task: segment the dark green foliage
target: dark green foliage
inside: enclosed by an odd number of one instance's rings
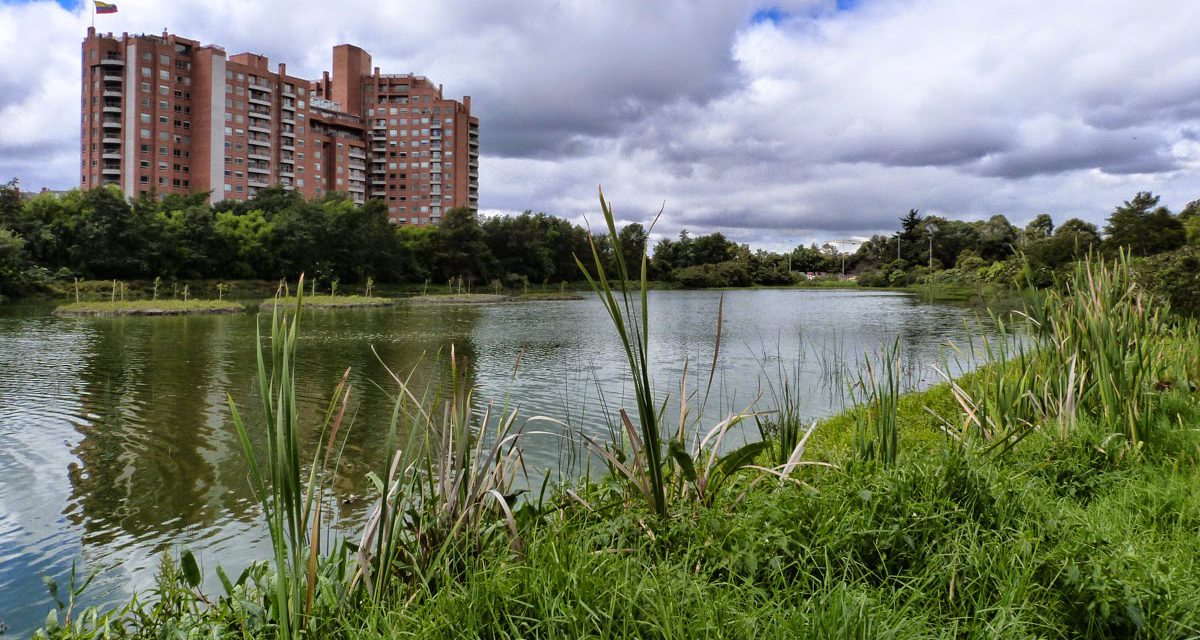
[[[1173,309],[1195,315],[1200,314],[1200,245],[1192,245],[1171,253],[1163,254],[1149,258],[1138,267],[1138,282],[1170,303]]]
[[[1105,230],[1105,249],[1114,253],[1124,246],[1135,256],[1145,256],[1172,250],[1182,247],[1186,240],[1186,234],[1182,222],[1165,207],[1157,206],[1160,198],[1148,192],[1139,192],[1133,199],[1116,208],[1109,218]]]

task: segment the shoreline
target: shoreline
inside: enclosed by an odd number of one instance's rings
[[[171,316],[209,314],[224,314],[245,312],[245,306],[237,302],[217,300],[184,301],[174,300],[133,300],[129,301],[105,302],[93,301],[76,302],[62,305],[53,310],[52,315],[64,317]]]

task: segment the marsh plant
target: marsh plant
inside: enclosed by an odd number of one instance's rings
[[[371,600],[379,602],[405,587],[434,588],[439,580],[462,571],[464,558],[479,554],[495,534],[507,536],[513,549],[521,547],[513,512],[515,498],[512,483],[524,470],[520,442],[523,436],[516,427],[517,410],[496,410],[489,403],[480,415],[475,409],[473,389],[468,381],[466,363],[450,347],[449,383],[417,393],[410,387],[411,374],[404,377],[387,370],[395,384],[394,407],[385,445],[388,464],[382,476],[373,472],[367,475],[379,494],[357,546],[357,564],[351,587],[363,587]]]
[[[299,416],[296,399],[296,356],[300,314],[283,314],[284,305],[276,304],[271,316],[269,340],[265,342],[260,334],[257,344],[258,382],[262,411],[262,429],[266,444],[265,456],[254,448],[254,440],[233,399],[229,398],[231,416],[247,463],[251,486],[259,502],[272,545],[275,575],[269,595],[269,603],[281,637],[292,638],[303,632],[319,591],[318,564],[333,551],[322,545],[322,509],[327,471],[349,399],[348,371],[343,376],[325,413],[312,460],[305,459],[301,452]],[[304,288],[301,275],[296,302],[297,309],[301,307]]]
[[[939,371],[951,389],[961,412],[957,422],[943,419],[947,432],[959,441],[980,440],[988,450],[1006,451],[1036,428],[1048,429],[1065,440],[1081,421],[1093,422],[1138,449],[1151,437],[1157,418],[1155,409],[1164,393],[1178,388],[1191,389],[1197,377],[1195,344],[1200,344],[1200,333],[1194,320],[1170,315],[1165,302],[1154,299],[1134,280],[1130,256],[1122,252],[1113,260],[1090,256],[1076,263],[1067,284],[1036,299],[1023,314],[1030,328],[1032,342],[1010,332],[1004,322],[996,320],[1000,335],[994,339],[979,338],[983,355],[991,364],[961,379],[952,379],[946,367]]]
[[[886,466],[895,465],[899,449],[899,434],[898,405],[902,383],[900,346],[898,339],[881,348],[878,354],[864,356],[862,370],[851,390],[851,394],[861,406],[855,415],[853,446],[857,459],[861,461],[877,461]]]

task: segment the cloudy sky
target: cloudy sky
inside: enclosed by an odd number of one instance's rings
[[[1200,194],[1200,3],[1195,0],[642,0],[442,0],[438,2],[329,0],[118,0],[119,14],[95,17],[100,30],[159,33],[163,28],[228,49],[262,53],[300,75],[316,77],[329,67],[330,46],[349,41],[368,49],[385,72],[426,74],[456,97],[469,93],[482,124],[481,207],[490,213],[531,209],[595,222],[597,185],[603,185],[623,220],[646,220],[664,206],[660,233],[719,231],[765,249],[891,230],[908,208],[967,220],[1002,213],[1020,225],[1040,212],[1101,222],[1112,208],[1141,189],[1155,191],[1175,210]],[[18,175],[26,186],[72,187],[77,179],[80,42],[92,17],[89,3],[0,0],[0,180]]]

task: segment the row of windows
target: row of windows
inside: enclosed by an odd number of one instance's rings
[[[378,110],[378,115],[390,115],[407,114],[411,111],[405,107],[393,107],[387,108],[381,107],[379,108],[368,108],[367,113],[367,117],[375,117]],[[444,113],[447,114],[454,114],[454,108],[448,107],[434,107],[432,108],[412,108],[411,113],[420,115],[425,114],[431,115]]]

